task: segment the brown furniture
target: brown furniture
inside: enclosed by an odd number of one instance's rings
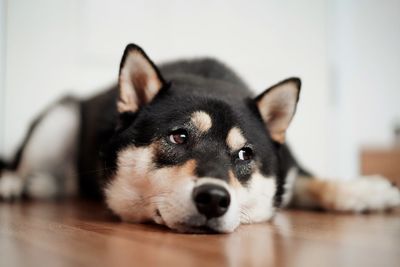
[[[361,165],[360,163],[361,170],[361,174],[365,175],[376,174],[380,174],[386,177],[392,181],[396,183],[396,185],[400,186],[400,147],[394,147],[392,148],[366,148],[362,149],[361,154]]]

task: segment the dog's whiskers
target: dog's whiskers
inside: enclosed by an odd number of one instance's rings
[[[250,222],[251,220],[251,219],[248,213],[247,209],[242,208],[240,211],[241,218],[241,222],[242,221]]]

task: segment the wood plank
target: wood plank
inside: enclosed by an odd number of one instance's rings
[[[65,202],[32,202],[0,203],[0,266],[224,266],[398,266],[400,262],[400,212],[362,215],[334,214],[300,211],[281,211],[272,222],[242,226],[232,234],[212,235],[191,235],[174,233],[165,228],[152,225],[130,224],[118,221],[101,204],[87,201],[67,201]]]

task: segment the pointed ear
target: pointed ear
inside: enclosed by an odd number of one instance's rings
[[[119,113],[130,112],[136,112],[141,107],[151,102],[164,85],[164,81],[158,69],[139,46],[130,43],[125,50],[121,61],[119,75],[119,99],[117,105]]]
[[[271,87],[258,96],[255,100],[259,111],[264,122],[273,140],[279,143],[284,143],[286,131],[294,115],[299,97],[301,85],[301,80],[297,78],[289,78]]]

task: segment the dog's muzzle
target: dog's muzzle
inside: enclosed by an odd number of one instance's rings
[[[194,188],[192,195],[193,200],[199,213],[205,216],[207,219],[219,217],[225,214],[229,208],[230,202],[230,196],[228,191],[223,187],[219,185],[211,184],[207,183]]]

